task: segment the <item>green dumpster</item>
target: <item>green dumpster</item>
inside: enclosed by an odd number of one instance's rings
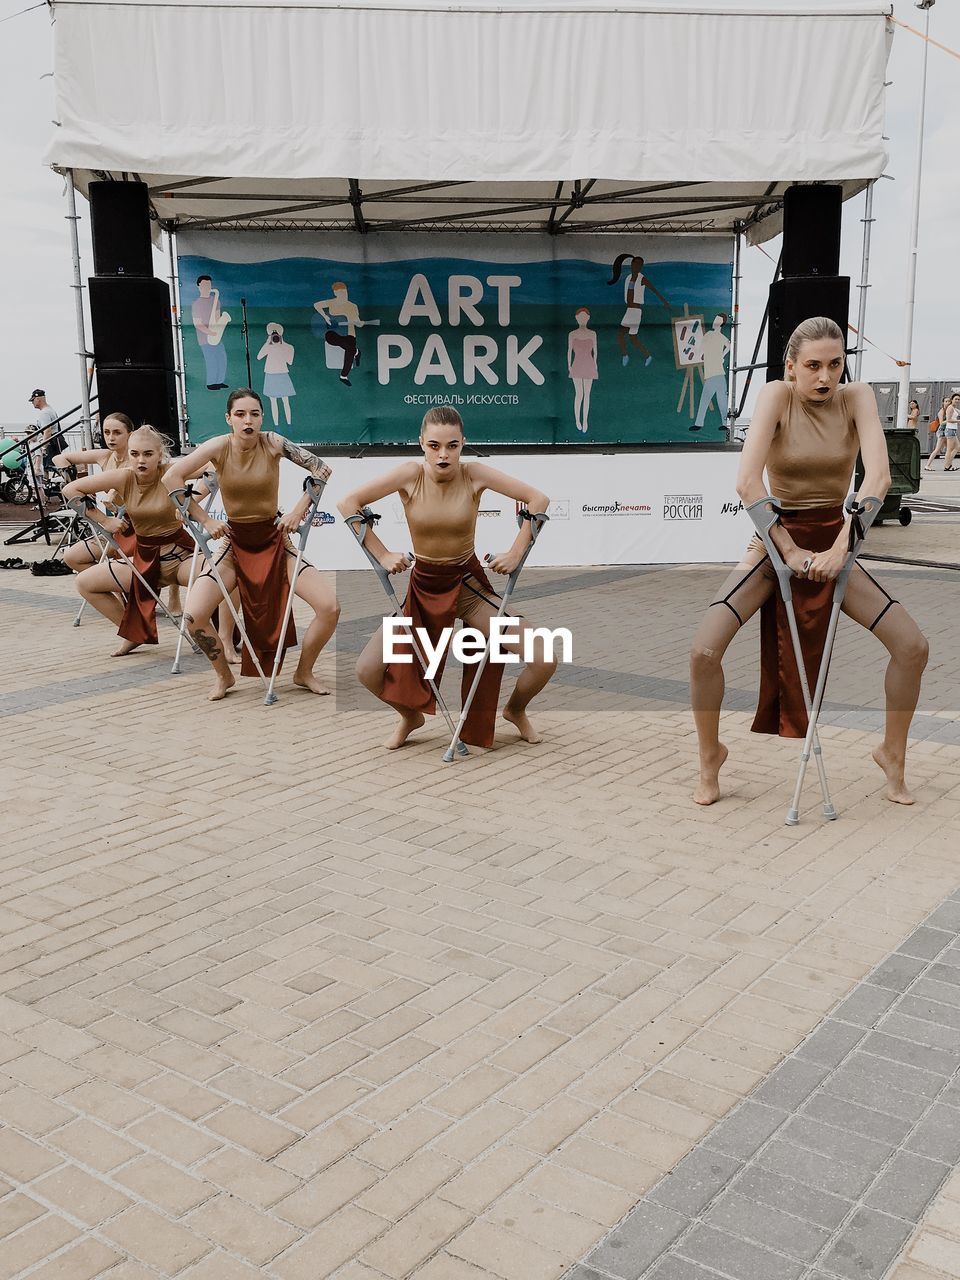
[[[902,526],[908,525],[912,518],[912,510],[902,504],[903,497],[919,492],[921,459],[920,442],[913,430],[890,429],[884,430],[891,476],[891,484],[878,516],[874,523],[880,525],[883,521],[896,517]],[[864,474],[862,457],[858,455],[855,473],[855,484],[858,491],[862,483]]]

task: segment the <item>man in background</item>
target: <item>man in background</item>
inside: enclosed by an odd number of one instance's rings
[[[37,427],[43,427],[43,471],[55,471],[52,460],[55,455],[65,451],[67,446],[63,431],[53,425],[58,422],[59,415],[47,402],[44,389],[35,389],[28,398],[36,413],[35,422]]]

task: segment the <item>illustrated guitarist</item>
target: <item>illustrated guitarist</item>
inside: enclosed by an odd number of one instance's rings
[[[208,275],[199,275],[196,282],[200,295],[192,302],[191,313],[199,347],[205,364],[207,390],[220,390],[227,387],[227,353],[222,341],[224,331],[231,318],[228,312],[221,312],[219,291],[213,287],[212,278]]]

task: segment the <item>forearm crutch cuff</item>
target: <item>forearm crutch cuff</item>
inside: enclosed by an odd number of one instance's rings
[[[518,527],[522,528],[524,521],[529,521],[531,530],[532,541],[536,541],[544,523],[549,520],[549,515],[545,512],[532,512],[525,506],[520,506],[517,511],[517,519]]]
[[[844,508],[850,519],[848,534],[848,554],[855,554],[865,539],[868,531],[879,514],[883,504],[882,500],[874,496],[858,498],[850,494],[844,504]]]

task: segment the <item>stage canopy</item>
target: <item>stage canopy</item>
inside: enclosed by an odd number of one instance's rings
[[[429,0],[330,0],[118,0],[55,0],[57,127],[46,157],[56,169],[73,169],[81,190],[94,177],[139,177],[148,183],[158,220],[166,228],[620,232],[727,234],[738,228],[757,242],[779,232],[782,192],[791,182],[839,181],[848,197],[881,174],[887,158],[882,133],[891,5],[855,0],[832,3],[666,3],[588,0],[452,4]]]

